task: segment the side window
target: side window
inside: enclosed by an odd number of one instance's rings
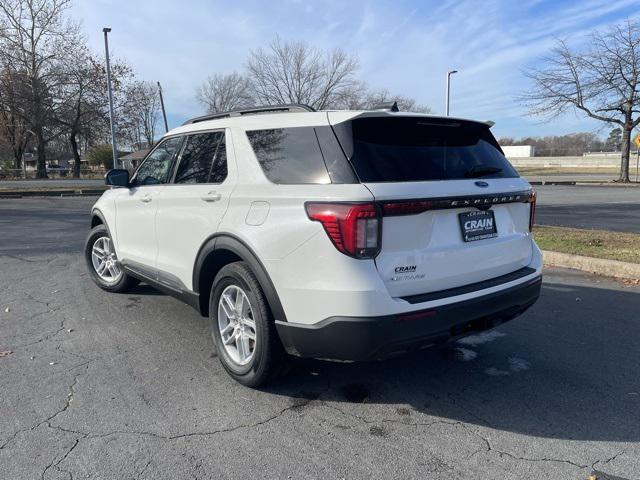
[[[248,131],[247,135],[258,160],[267,178],[277,184],[326,184],[331,183],[313,126],[290,128]]]
[[[227,175],[227,171],[226,154],[224,142],[224,133],[220,132],[210,132],[191,135],[187,138],[177,171],[175,179],[175,184],[214,183],[222,183]]]
[[[178,151],[182,143],[182,137],[174,137],[166,140],[156,147],[148,157],[144,161],[136,173],[132,183],[135,185],[150,185],[167,183],[173,159]]]
[[[358,180],[342,149],[335,135],[330,126],[317,126],[315,130],[325,164],[332,182],[340,184],[349,183],[358,183]]]

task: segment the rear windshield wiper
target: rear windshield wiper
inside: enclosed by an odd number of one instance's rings
[[[502,168],[490,166],[473,166],[468,170],[464,174],[465,178],[479,178],[484,176],[493,174],[501,172]]]

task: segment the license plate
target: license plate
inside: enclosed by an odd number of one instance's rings
[[[481,211],[476,211],[466,212],[458,214],[463,240],[466,242],[481,240],[498,236],[495,221],[494,212],[491,210]]]

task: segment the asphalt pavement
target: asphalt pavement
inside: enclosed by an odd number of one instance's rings
[[[261,390],[246,389],[231,380],[216,360],[206,321],[191,308],[142,284],[127,294],[108,294],[91,283],[79,251],[88,228],[89,198],[0,200],[0,351],[12,351],[0,359],[0,477],[9,479],[124,478],[280,478],[357,479],[361,478],[516,479],[584,479],[595,471],[599,479],[636,479],[640,477],[640,327],[637,310],[640,300],[640,288],[565,270],[547,270],[540,301],[523,316],[491,332],[470,337],[449,347],[383,362],[355,364],[339,364],[317,361],[295,361],[291,373],[278,384]]]
[[[534,187],[538,194],[538,201],[536,213],[536,224],[553,225],[579,228],[609,230],[624,232],[640,233],[640,187],[603,186],[589,185],[563,186],[555,185]]]

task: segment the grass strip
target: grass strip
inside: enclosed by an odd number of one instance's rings
[[[640,234],[595,230],[589,230],[564,227],[535,225],[533,233],[534,238],[541,249],[590,257],[636,263],[640,263]]]

